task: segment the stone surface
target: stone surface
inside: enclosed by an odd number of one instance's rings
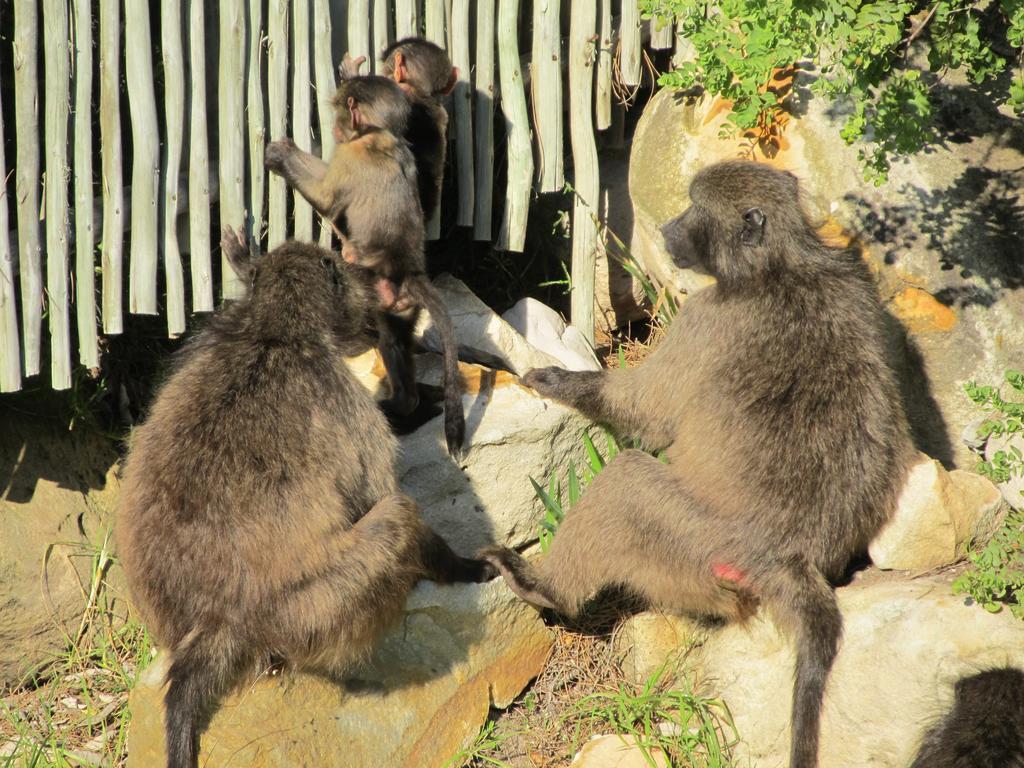
[[[448,274],[442,274],[433,280],[449,309],[458,345],[460,359],[510,371],[521,376],[533,367],[559,366],[558,359],[536,348],[484,303],[461,281]],[[440,353],[440,341],[428,313],[423,312],[417,325],[416,336],[428,350]]]
[[[1001,523],[1005,509],[999,489],[985,478],[964,470],[946,471],[939,463],[922,454],[918,463],[911,468],[894,516],[869,546],[869,553],[875,565],[881,568],[923,571],[951,564],[964,556],[968,543],[985,543]]]
[[[601,366],[592,348],[588,345],[580,332],[575,327],[568,327],[561,317],[554,309],[531,297],[525,297],[500,316],[535,347],[556,358],[569,370],[600,370]]]
[[[347,686],[312,676],[287,674],[253,681],[223,703],[202,738],[200,764],[210,768],[224,766],[350,768],[439,768],[474,739],[492,707],[507,707],[544,664],[552,639],[536,611],[515,598],[499,579],[486,584],[442,587],[423,581],[410,596],[404,618],[384,639],[374,656]],[[163,765],[162,663],[154,663],[133,691],[130,702],[132,717],[128,739],[129,768]]]
[[[631,736],[605,735],[593,737],[573,759],[572,765],[578,768],[670,768],[670,764],[662,750],[655,748],[650,750],[650,762],[638,746],[636,738]]]
[[[115,474],[116,448],[110,441],[84,427],[69,431],[66,424],[50,420],[56,408],[49,402],[38,406],[40,415],[12,408],[0,409],[0,545],[0,689],[13,684],[66,647],[67,636],[76,633],[86,601],[81,584],[88,586],[93,553],[102,545],[118,493],[118,482]]]
[[[951,594],[952,576],[934,576],[910,580],[866,580],[836,590],[845,622],[841,649],[830,676],[822,717],[821,768],[907,768],[927,727],[952,704],[953,683],[963,675],[999,665],[1024,666],[1024,624],[1005,611],[994,615]],[[788,762],[789,722],[794,654],[790,643],[761,612],[745,626],[731,625],[715,630],[703,629],[686,620],[650,614],[633,617],[621,627],[617,641],[626,656],[625,670],[642,680],[694,638],[704,643],[689,655],[700,681],[721,695],[731,710],[741,739],[738,758],[761,768],[783,768]]]
[[[785,124],[779,145],[754,147],[753,157],[793,171],[801,178],[806,208],[823,225],[827,237],[843,244],[853,233],[878,278],[880,291],[892,317],[892,351],[919,448],[949,466],[971,467],[970,453],[956,438],[978,412],[961,390],[965,380],[1001,381],[1005,370],[1024,366],[1024,259],[1020,259],[1024,222],[1024,125],[952,79],[936,85],[940,130],[949,133],[931,150],[893,164],[888,183],[878,188],[863,180],[855,146],[847,147],[838,133],[845,117],[839,104],[803,99],[803,85],[797,84],[794,110],[801,115]],[[656,282],[682,294],[701,289],[712,279],[693,270],[679,268],[666,253],[658,227],[688,206],[688,185],[695,172],[712,162],[748,154],[753,142],[743,137],[718,138],[727,112],[722,101],[706,97],[691,101],[662,89],[648,104],[635,132],[629,174],[633,209],[632,252]]]

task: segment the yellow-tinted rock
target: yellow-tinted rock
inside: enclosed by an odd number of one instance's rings
[[[662,750],[653,747],[649,751],[651,763],[638,746],[636,738],[632,736],[606,735],[596,737],[589,741],[575,757],[572,764],[575,768],[653,768],[670,768],[670,763]]]
[[[225,701],[202,737],[200,763],[208,768],[219,766],[349,768],[439,768],[475,738],[491,706],[506,707],[541,669],[552,640],[536,611],[514,597],[499,579],[486,584],[443,587],[423,581],[411,595],[404,618],[387,636],[366,668],[353,675],[359,682],[346,688],[323,679],[301,674],[258,679]],[[130,768],[147,768],[164,764],[162,665],[157,664],[146,673],[132,694],[128,752]]]
[[[933,331],[949,331],[957,324],[957,316],[953,309],[941,303],[926,291],[915,287],[907,287],[892,298],[890,305],[894,313],[910,331],[918,333]]]

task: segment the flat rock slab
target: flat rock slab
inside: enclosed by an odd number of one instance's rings
[[[553,640],[536,611],[515,598],[499,579],[486,584],[442,587],[423,581],[410,596],[403,620],[384,638],[373,658],[345,686],[304,674],[260,677],[223,702],[202,738],[200,764],[207,768],[248,765],[254,768],[292,768],[299,765],[326,768],[440,768],[475,738],[491,707],[506,707],[541,669]],[[161,682],[165,665],[158,659],[145,673],[130,697],[132,717],[128,738],[129,768],[146,768],[165,764]]]
[[[844,637],[829,680],[823,711],[820,768],[907,768],[925,730],[952,705],[954,681],[984,669],[1004,665],[1024,667],[1024,624],[1006,612],[991,614],[951,593],[951,576],[935,576],[916,579],[856,584],[836,590],[844,620]],[[745,626],[733,625],[717,630],[702,629],[687,620],[647,613],[632,618],[621,627],[618,640],[626,656],[625,668],[635,678],[644,679],[668,659],[694,641],[703,643],[690,654],[701,682],[727,702],[742,740],[737,757],[761,768],[782,768],[788,764],[790,710],[794,660],[793,647],[762,612]]]

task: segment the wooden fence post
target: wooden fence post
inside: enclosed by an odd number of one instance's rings
[[[190,264],[192,288],[192,312],[208,312],[214,309],[211,255],[210,165],[209,161],[206,74],[204,0],[190,0],[189,60],[190,66],[189,193]]]
[[[640,84],[641,66],[641,41],[640,30],[641,22],[637,4],[637,0],[622,0],[620,23],[620,70],[622,81],[625,85],[634,86]]]
[[[71,384],[70,334],[68,302],[68,171],[69,68],[68,5],[62,0],[43,0],[45,79],[45,135],[46,157],[45,216],[48,308],[51,345],[51,386],[55,389],[68,389]]]
[[[673,25],[671,17],[663,17],[655,15],[651,17],[649,21],[650,37],[650,48],[653,50],[663,50],[672,48],[673,44],[674,32]]]
[[[447,49],[445,26],[445,0],[425,0],[424,14],[425,32],[425,37],[443,48]],[[439,239],[440,235],[441,208],[443,202],[440,198],[427,224],[426,231],[426,239],[432,241]]]
[[[534,0],[533,9],[531,68],[531,86],[539,163],[539,192],[556,192],[564,187],[564,157],[562,91],[562,59],[560,21],[561,0]]]
[[[120,0],[100,0],[99,44],[100,48],[100,91],[99,114],[101,138],[102,208],[103,213],[101,262],[102,266],[102,283],[103,329],[105,334],[117,334],[123,332],[123,261],[124,229],[123,158],[120,104]]]
[[[249,229],[254,243],[261,244],[264,227],[264,198],[266,174],[264,163],[266,131],[266,126],[263,96],[263,83],[261,63],[263,40],[262,0],[249,0],[249,43],[247,103],[249,154]],[[325,33],[325,45],[330,46],[329,27]]]
[[[179,177],[185,125],[184,104],[184,67],[181,34],[181,11],[180,0],[161,0],[161,33],[164,74],[166,163],[164,178],[163,248],[166,290],[166,303],[168,336],[175,337],[184,332],[186,325],[183,270],[177,235],[178,196]]]
[[[74,158],[75,239],[76,255],[75,282],[77,331],[80,363],[90,370],[99,366],[95,296],[95,284],[92,155],[92,54],[93,50],[90,0],[75,0],[73,5],[75,57]]]
[[[368,62],[369,70],[379,75],[382,70],[381,54],[391,42],[389,7],[395,0],[373,0],[373,48]]]
[[[592,0],[573,0],[571,9],[569,46],[570,131],[574,171],[573,185],[575,192],[572,226],[572,284],[571,307],[572,322],[593,346],[595,322],[594,313],[596,252],[598,245],[595,218],[598,208],[599,182],[598,159],[591,115],[595,56],[596,6]]]
[[[21,367],[18,320],[16,310],[16,295],[11,248],[9,237],[8,206],[8,198],[5,184],[0,189],[0,392],[8,392],[17,391],[21,386]],[[7,179],[4,145],[0,142],[0,179]],[[0,104],[0,135],[3,135],[3,112]]]
[[[307,153],[311,151],[310,118],[311,105],[310,92],[311,79],[310,74],[310,45],[309,0],[292,0],[293,22],[292,56],[293,62],[293,86],[291,112],[293,138],[298,148]],[[293,194],[293,214],[296,239],[305,242],[312,241],[313,221],[313,209],[309,202],[296,190]]]
[[[595,122],[597,130],[606,130],[611,124],[612,66],[614,55],[614,46],[612,37],[611,8],[611,0],[599,0],[599,36],[596,52],[597,59],[596,66],[597,70],[595,102]]]
[[[270,140],[286,139],[287,131],[288,90],[287,79],[289,57],[288,32],[288,0],[269,0],[268,11],[268,96]],[[282,177],[271,173],[268,179],[269,201],[268,248],[272,249],[287,239],[287,186]],[[349,31],[351,36],[354,26],[350,16]]]
[[[456,158],[458,189],[458,207],[456,223],[460,226],[469,226],[473,224],[475,190],[474,185],[472,113],[470,100],[472,95],[470,83],[471,69],[469,28],[470,0],[453,0],[450,29],[452,38],[451,55],[453,63],[459,72],[453,95],[456,136]]]
[[[39,32],[36,0],[14,0],[14,37],[13,54],[15,89],[15,119],[16,135],[15,180],[17,212],[19,269],[22,304],[22,340],[25,376],[32,376],[40,373],[41,317],[43,296],[41,263],[42,255],[39,219],[39,193],[40,179],[38,101],[39,83],[37,59],[39,40]]]
[[[333,134],[334,114],[332,103],[336,82],[331,51],[331,19],[328,0],[315,0],[314,17],[317,21],[314,39],[314,67],[316,87],[316,97],[321,148],[321,158],[325,161],[329,161],[333,153],[335,145]],[[322,247],[329,248],[331,243],[332,229],[331,223],[317,215],[321,223],[319,242]]]
[[[475,101],[475,159],[474,164],[476,176],[475,186],[474,239],[488,241],[493,237],[491,223],[493,179],[493,117],[495,104],[494,69],[495,41],[495,0],[476,0],[476,62],[474,83],[476,96]]]
[[[219,160],[219,194],[221,227],[227,226],[234,230],[244,225],[246,205],[244,200],[245,178],[244,151],[245,146],[243,113],[245,104],[245,15],[242,0],[220,0],[220,26],[218,88]],[[224,298],[236,298],[242,294],[244,286],[222,253],[222,289]]]
[[[394,0],[395,12],[395,39],[398,40],[411,36],[418,36],[420,27],[419,21],[418,4],[417,0]]]
[[[498,25],[499,67],[502,109],[506,119],[508,167],[507,196],[497,244],[499,249],[521,252],[524,245],[533,171],[533,155],[530,140],[529,124],[518,47],[518,28],[519,0],[499,0]]]

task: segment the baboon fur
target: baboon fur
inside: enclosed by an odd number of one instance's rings
[[[147,420],[132,434],[116,534],[124,570],[135,601],[152,633],[171,657],[165,696],[168,764],[172,768],[196,767],[199,733],[216,702],[270,657],[284,659],[291,665],[338,675],[369,652],[376,638],[398,616],[414,583],[423,576],[441,581],[480,580],[494,572],[485,563],[459,558],[421,519],[415,502],[399,492],[394,470],[396,443],[381,412],[341,359],[369,348],[363,333],[373,292],[360,271],[330,252],[311,245],[287,242],[252,264],[246,262],[243,246],[228,232],[222,242],[238,273],[253,285],[250,297],[228,304],[179,356],[176,369],[159,392]]]
[[[756,601],[765,604],[778,624],[796,636],[797,654],[792,720],[791,768],[816,766],[820,705],[841,632],[841,618],[831,586],[891,516],[913,452],[895,378],[884,355],[883,310],[867,266],[855,251],[826,246],[800,207],[796,177],[761,164],[734,160],[700,170],[690,186],[691,208],[662,227],[667,246],[677,261],[688,257],[717,279],[717,284],[685,299],[662,344],[638,368],[578,373],[551,367],[528,372],[524,383],[651,449],[666,449],[667,464],[637,450],[624,451],[599,474],[561,526],[546,557],[532,565],[507,549],[493,548],[484,553],[524,598],[572,616],[605,584],[625,585],[665,610],[741,619]]]
[[[955,686],[954,704],[949,713],[927,733],[911,768],[1024,768],[1024,672],[1016,668],[1006,667],[986,671],[960,679]]]

